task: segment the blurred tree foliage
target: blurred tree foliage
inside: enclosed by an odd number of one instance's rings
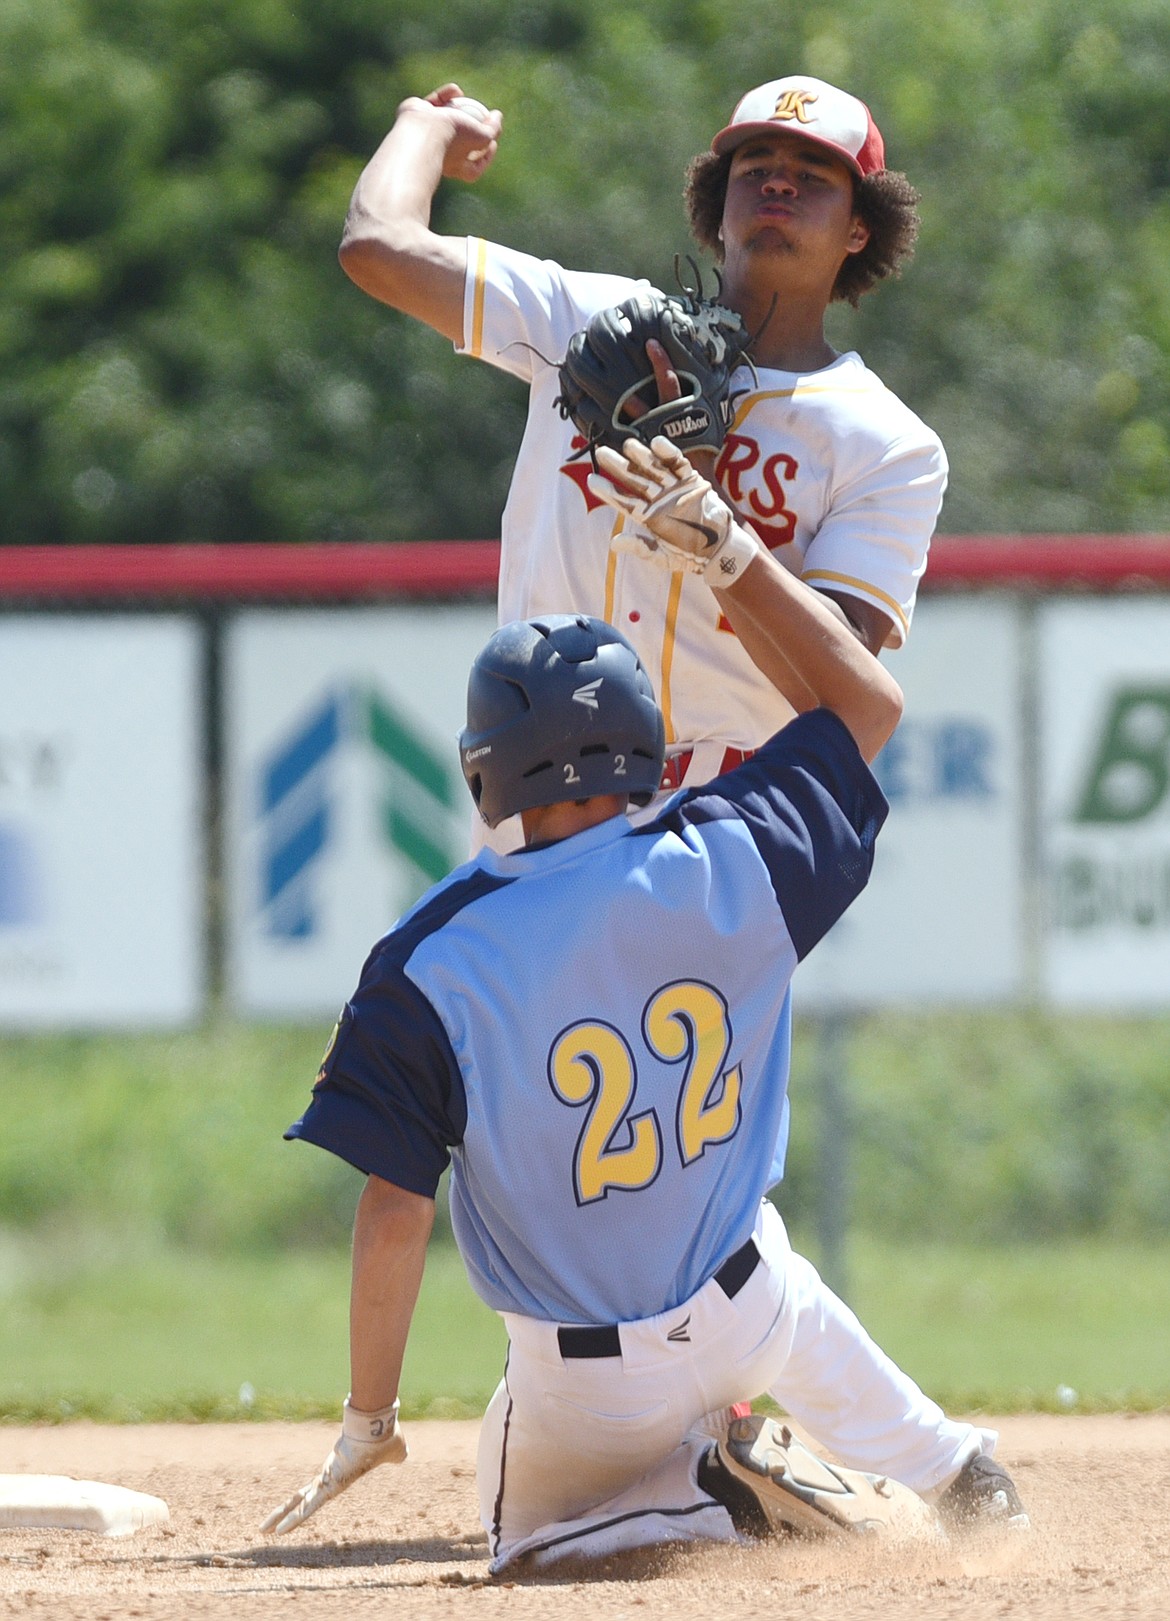
[[[834,4],[692,0],[314,0],[7,0],[0,17],[0,216],[7,266],[0,292],[0,541],[453,537],[495,534],[526,401],[516,383],[456,357],[442,340],[363,298],[338,271],[334,252],[351,187],[404,97],[451,78],[506,114],[498,163],[478,187],[444,186],[434,214],[440,230],[485,234],[577,266],[627,270],[669,282],[672,255],[689,246],[679,198],[682,169],[750,85],[798,69],[847,84],[875,107],[891,159],[923,189],[924,236],[907,278],[834,317],[834,340],[860,349],[887,381],[944,434],[954,466],[946,529],[1170,529],[1170,8],[1159,0],[834,0]]]

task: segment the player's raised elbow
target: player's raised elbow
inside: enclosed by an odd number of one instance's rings
[[[351,281],[370,296],[421,321],[459,345],[462,340],[466,241],[441,237],[409,219],[387,222],[373,220],[362,211],[351,209],[337,254],[342,268]]]
[[[344,271],[363,290],[381,297],[381,288],[408,285],[428,259],[433,234],[426,222],[403,210],[371,208],[365,201],[360,183],[348,210],[338,251],[339,260]]]
[[[384,232],[363,229],[361,223],[347,220],[338,252],[339,263],[347,276],[363,291],[386,302],[392,302],[396,280],[400,277],[404,257]]]

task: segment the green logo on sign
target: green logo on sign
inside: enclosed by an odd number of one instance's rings
[[[1075,822],[1097,824],[1129,824],[1145,819],[1161,805],[1170,787],[1170,686],[1133,686],[1119,689],[1114,696],[1097,754],[1074,815]]]
[[[388,841],[431,883],[437,882],[449,872],[460,857],[451,847],[450,832],[436,812],[453,810],[462,793],[449,766],[397,712],[376,693],[355,691],[352,698],[365,708],[365,729],[374,748],[382,755],[389,769],[387,791],[381,806],[381,828]]]

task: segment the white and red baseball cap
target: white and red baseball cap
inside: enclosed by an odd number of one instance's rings
[[[745,138],[757,134],[790,131],[827,148],[845,161],[855,174],[864,177],[885,168],[884,142],[867,106],[855,97],[819,79],[803,75],[793,75],[766,83],[748,92],[738,103],[727,126],[716,134],[711,143],[713,151],[722,155],[735,149]]]

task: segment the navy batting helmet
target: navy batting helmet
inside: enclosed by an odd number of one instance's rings
[[[459,739],[462,769],[475,802],[489,827],[520,811],[607,794],[627,793],[635,804],[646,805],[660,784],[665,747],[664,724],[648,678],[633,648],[617,630],[600,620],[581,615],[556,615],[507,625],[498,630],[472,665],[468,687],[467,724]]]

